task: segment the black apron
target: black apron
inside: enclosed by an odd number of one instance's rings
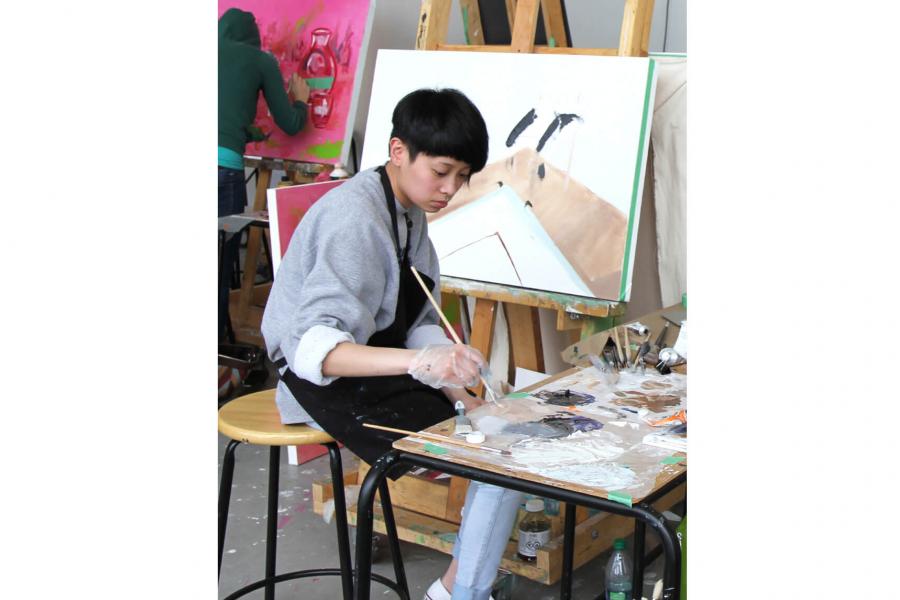
[[[452,404],[443,393],[414,379],[409,375],[353,377],[342,377],[327,385],[320,386],[300,378],[288,368],[281,377],[302,408],[329,434],[369,464],[390,450],[392,443],[402,435],[362,427],[362,423],[371,423],[414,431],[422,430],[455,415]],[[392,225],[400,276],[395,319],[388,327],[373,334],[365,344],[373,347],[404,348],[408,330],[424,306],[427,298],[410,271],[409,251],[412,223],[406,214],[407,235],[406,246],[401,252],[394,195],[384,166],[378,168]],[[435,283],[429,277],[420,273],[430,290]],[[275,364],[279,368],[287,364],[284,358]],[[393,479],[401,473],[391,473]]]

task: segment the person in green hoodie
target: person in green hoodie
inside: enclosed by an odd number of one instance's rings
[[[244,212],[247,202],[246,185],[242,158],[247,142],[260,141],[265,137],[252,125],[256,112],[259,93],[263,93],[270,112],[277,126],[290,136],[302,131],[307,119],[309,87],[295,72],[290,81],[290,95],[286,92],[278,63],[272,55],[262,50],[259,29],[253,14],[233,7],[220,16],[218,26],[218,217]],[[228,298],[233,266],[238,249],[239,236],[235,236],[224,247],[218,294],[218,335],[221,342],[226,330]]]

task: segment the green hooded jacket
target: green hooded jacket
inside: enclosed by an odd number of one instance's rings
[[[273,56],[261,50],[259,29],[252,13],[233,8],[224,13],[218,23],[218,145],[243,155],[247,141],[260,141],[261,136],[252,134],[249,128],[255,117],[259,91],[262,90],[270,112],[279,128],[289,135],[293,135],[301,131],[307,119],[307,105],[300,101],[290,102],[278,64]]]

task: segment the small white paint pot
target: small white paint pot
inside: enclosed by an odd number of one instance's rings
[[[466,442],[474,444],[482,444],[485,440],[485,434],[480,431],[474,431],[467,434],[466,437]]]

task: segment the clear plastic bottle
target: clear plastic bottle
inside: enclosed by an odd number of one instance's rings
[[[531,562],[536,560],[538,549],[549,542],[551,533],[551,523],[544,513],[544,503],[542,499],[533,498],[526,501],[527,514],[520,522],[518,528],[518,555],[520,559]]]
[[[632,600],[632,570],[631,559],[625,550],[625,539],[616,538],[613,545],[613,552],[607,564],[605,573],[606,577],[606,600]]]

